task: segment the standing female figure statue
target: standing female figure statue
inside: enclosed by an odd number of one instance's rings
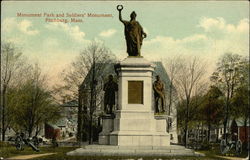
[[[130,16],[130,21],[123,20],[122,17],[121,12],[123,8],[123,6],[118,4],[117,9],[119,12],[119,20],[123,23],[125,28],[124,30],[127,47],[127,52],[129,56],[141,56],[141,52],[140,52],[142,44],[143,39],[146,38],[147,35],[146,34],[141,26],[137,20],[136,22],[136,13],[133,11]]]

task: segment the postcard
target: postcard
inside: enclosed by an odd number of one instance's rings
[[[249,142],[249,94],[249,2],[245,1],[1,1],[1,126],[0,158],[23,158],[25,149],[31,155],[27,159],[33,158],[50,159],[86,159],[97,156],[104,158],[121,159],[140,157],[168,158],[175,155],[180,158],[205,156],[209,159],[222,157],[235,148],[233,156],[246,157],[250,149],[246,147]]]

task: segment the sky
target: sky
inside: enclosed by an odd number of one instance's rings
[[[249,53],[249,2],[245,1],[158,1],[154,2],[150,1],[67,1],[19,1],[15,2],[11,1],[5,1],[1,3],[1,33],[2,41],[12,42],[22,50],[23,54],[33,61],[40,64],[43,72],[49,75],[50,85],[58,83],[60,74],[62,70],[67,68],[70,64],[91,41],[101,41],[107,47],[121,60],[127,57],[123,23],[119,22],[116,6],[120,4],[123,5],[122,16],[124,20],[129,20],[130,14],[134,10],[137,14],[137,19],[148,36],[143,42],[142,51],[142,56],[151,61],[157,61],[163,59],[167,59],[176,56],[197,56],[204,60],[209,64],[207,69],[211,72],[214,68],[219,57],[226,52],[236,53],[247,57]],[[46,17],[50,14],[62,14],[67,15],[67,13],[85,14],[85,17],[77,17],[83,22],[70,22],[71,17]],[[68,19],[68,23],[60,22],[46,22],[46,18]],[[41,14],[41,17],[18,17],[16,13],[29,14]],[[112,15],[109,17],[86,17],[87,13],[98,14],[107,14]]]

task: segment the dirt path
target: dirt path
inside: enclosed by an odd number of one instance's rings
[[[222,156],[218,156],[216,157],[223,158],[230,160],[247,160],[245,158],[233,157]]]
[[[7,160],[14,160],[15,159],[22,160],[35,158],[45,156],[56,154],[57,153],[45,153],[43,154],[38,154],[26,155],[18,156],[7,158]]]

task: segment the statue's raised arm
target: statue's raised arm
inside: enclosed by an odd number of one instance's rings
[[[123,8],[123,6],[121,5],[117,5],[117,9],[119,12],[119,20],[123,23],[124,23],[124,19],[123,21],[121,12]]]
[[[124,31],[127,47],[127,52],[129,56],[135,56],[140,57],[141,55],[141,47],[143,39],[147,36],[140,24],[136,20],[136,13],[133,11],[130,16],[130,21],[126,21],[122,19],[121,10],[122,12],[123,6],[121,5],[117,5],[117,9],[119,12],[119,20],[123,23],[125,28]]]

